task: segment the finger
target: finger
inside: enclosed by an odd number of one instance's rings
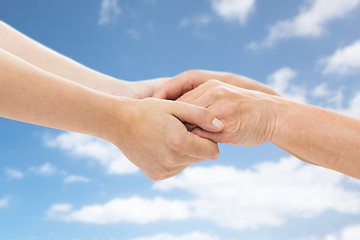
[[[224,124],[218,119],[209,111],[205,108],[186,103],[178,102],[168,102],[171,104],[171,108],[170,112],[179,119],[183,122],[187,122],[199,126],[203,129],[212,132],[218,132],[223,130],[224,128]]]
[[[186,102],[187,103],[198,106],[205,108],[207,108],[212,105],[216,102],[216,98],[214,98],[213,93],[212,91],[207,91],[203,93],[203,95],[198,96],[198,97]]]
[[[185,93],[193,89],[194,87],[193,81],[192,78],[186,78],[181,75],[179,75],[161,85],[154,93],[153,97],[163,99],[175,100],[176,99]]]
[[[220,81],[212,79],[212,80],[207,81],[207,82],[202,84],[196,88],[188,92],[181,96],[178,100],[184,102],[190,103],[201,96],[208,92],[212,89],[221,84]]]
[[[217,133],[209,132],[197,127],[190,132],[197,136],[202,138],[210,140],[217,143],[225,143],[223,139],[223,133]]]
[[[204,159],[215,160],[218,158],[219,154],[219,150],[218,145],[214,142],[208,139],[204,138],[201,137],[189,132],[187,132],[186,143],[187,143],[185,149],[186,155],[197,159],[191,159],[195,161],[194,163],[200,159]]]

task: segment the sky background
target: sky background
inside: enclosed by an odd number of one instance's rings
[[[96,138],[31,125],[0,118],[0,240],[238,240],[360,240],[360,182],[332,171],[304,163],[275,146],[267,144],[250,148],[220,145],[221,154],[217,162],[209,161],[194,165],[181,174],[169,180],[152,182],[126,160],[114,146]],[[39,42],[95,70],[125,80],[134,81],[175,75],[190,69],[202,69],[231,72],[247,76],[270,85],[280,93],[295,100],[328,108],[360,119],[360,0],[295,0],[291,1],[239,0],[87,0],[66,0],[58,1],[36,0],[0,0],[0,19]]]

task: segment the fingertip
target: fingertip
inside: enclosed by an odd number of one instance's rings
[[[221,131],[224,129],[224,123],[217,118],[215,117],[212,122],[212,126],[214,126],[216,130]]]

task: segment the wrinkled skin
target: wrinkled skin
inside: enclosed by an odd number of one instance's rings
[[[276,97],[260,92],[237,87],[215,80],[210,80],[193,90],[188,92],[178,99],[180,101],[192,104],[206,108],[224,123],[225,127],[223,131],[218,133],[212,133],[197,127],[191,131],[197,135],[211,140],[215,142],[224,143],[229,143],[241,146],[250,146],[262,144],[271,141],[276,124],[277,117],[275,108],[277,107],[276,101]]]

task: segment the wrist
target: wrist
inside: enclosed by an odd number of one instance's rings
[[[102,109],[102,118],[98,124],[99,128],[97,130],[97,136],[116,145],[124,141],[125,141],[127,133],[136,119],[137,108],[137,104],[135,104],[138,100],[133,99],[125,97],[108,96],[105,105]]]
[[[131,98],[136,98],[136,89],[133,82],[130,82],[122,80],[107,76],[104,76],[104,77],[101,82],[97,85],[93,87],[96,90],[115,96],[121,96]]]
[[[295,102],[282,97],[276,96],[271,97],[276,100],[274,110],[273,109],[275,118],[273,133],[271,137],[271,141],[270,142],[278,146],[284,145],[282,143],[282,142],[287,139],[286,135],[291,134],[291,129],[295,127],[296,123],[294,120],[295,118],[296,120],[296,116],[292,116],[296,113],[298,106],[300,103]]]

